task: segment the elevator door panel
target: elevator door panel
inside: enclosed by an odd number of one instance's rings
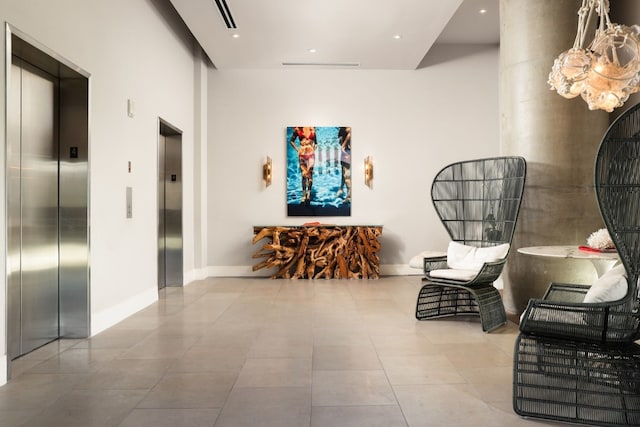
[[[18,354],[12,354],[13,357],[26,353],[59,337],[58,248],[59,243],[58,220],[58,162],[57,125],[57,79],[23,62],[12,75],[20,74],[20,104],[10,108],[20,112],[19,141],[19,152],[12,150],[10,163],[16,163],[15,157],[19,156],[19,187],[13,186],[9,192],[19,191],[19,197],[14,194],[10,194],[10,201],[19,200],[19,207],[11,206],[9,211],[20,216],[11,220],[12,225],[19,223],[20,284],[18,290],[12,280],[12,294],[9,301],[15,302],[19,293],[19,306],[12,305],[11,311],[20,310],[20,343]],[[10,146],[17,148],[18,143],[12,142]],[[17,318],[12,311],[11,318]],[[16,253],[14,248],[9,253]]]
[[[183,250],[182,227],[182,184],[181,161],[181,135],[167,130],[166,126],[161,126],[159,138],[158,157],[159,180],[158,185],[158,289],[168,286],[181,286],[183,282]]]
[[[36,74],[23,66],[22,109],[22,274],[22,339],[23,353],[30,351],[48,342],[58,338],[58,152],[55,124],[56,98],[55,83],[45,76]]]
[[[166,287],[165,247],[165,210],[164,206],[165,196],[165,156],[166,136],[161,134],[159,135],[158,150],[158,171],[159,175],[158,186],[158,288],[162,289]]]
[[[181,286],[183,279],[183,253],[182,230],[182,188],[181,165],[181,143],[179,135],[171,135],[166,137],[165,158],[165,258],[166,284],[169,286]]]
[[[7,217],[7,311],[7,349],[10,360],[20,355],[21,345],[21,214],[20,192],[21,158],[20,154],[21,116],[20,108],[21,102],[21,68],[15,59],[11,67],[11,76],[7,102]]]

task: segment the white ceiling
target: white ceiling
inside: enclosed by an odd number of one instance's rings
[[[498,0],[251,0],[170,0],[217,69],[280,68],[284,66],[383,69],[417,69],[434,44],[499,44],[499,21]],[[228,28],[215,2],[226,3],[237,28]]]

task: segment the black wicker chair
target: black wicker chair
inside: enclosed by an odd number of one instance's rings
[[[453,242],[481,248],[511,243],[521,203],[526,173],[526,163],[523,157],[498,157],[459,162],[447,166],[437,174],[432,184],[431,195],[435,209]],[[431,272],[449,268],[446,257],[424,258],[424,272],[423,285],[417,297],[416,318],[420,320],[459,315],[479,315],[483,330],[489,332],[506,323],[506,314],[500,294],[493,284],[500,275],[507,260],[506,255],[499,260],[484,263],[476,275],[467,280],[460,280],[432,276]]]
[[[640,426],[640,347],[634,341],[640,338],[638,308],[638,277],[640,265],[640,103],[619,117],[611,126],[603,138],[595,163],[595,188],[600,211],[626,271],[628,289],[625,298],[611,302],[589,303],[582,302],[589,286],[552,283],[542,300],[530,300],[520,325],[521,332],[515,343],[513,403],[515,412],[523,416],[599,426]]]

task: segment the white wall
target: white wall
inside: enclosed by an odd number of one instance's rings
[[[161,0],[55,0],[0,0],[0,22],[7,22],[48,48],[90,73],[90,182],[91,298],[92,334],[99,332],[157,299],[157,146],[158,116],[163,118],[183,131],[184,209],[184,262],[187,273],[194,268],[193,174],[185,173],[193,170],[194,146],[194,68],[201,65],[194,57],[189,35],[173,29],[178,25],[167,18],[166,3]],[[125,186],[133,186],[133,219],[125,219]],[[127,99],[135,100],[136,114],[133,119],[127,116]],[[0,105],[0,135],[5,136],[4,101]],[[0,72],[0,99],[5,99],[4,68]],[[0,329],[0,354],[5,354],[5,327]],[[4,289],[0,294],[0,319],[5,319]],[[4,201],[4,172],[0,177],[0,193]],[[132,161],[133,172],[127,173],[127,161]],[[0,360],[0,384],[5,369]],[[0,50],[4,56],[6,50],[4,42]],[[4,232],[0,246],[4,252]]]
[[[381,260],[383,274],[411,272],[406,266],[412,256],[425,249],[445,249],[448,238],[432,208],[429,192],[432,179],[439,169],[453,161],[499,155],[498,74],[498,49],[482,48],[477,53],[415,71],[352,70],[209,70],[209,102],[208,251],[209,273],[213,275],[251,275],[252,253],[258,248],[251,245],[252,225],[277,224],[296,225],[315,220],[330,223],[383,225]],[[352,126],[353,192],[352,217],[287,217],[285,189],[285,127],[295,125]],[[261,181],[261,165],[266,155],[273,157],[274,182],[266,189]],[[364,186],[363,159],[369,155],[374,158],[374,189]]]

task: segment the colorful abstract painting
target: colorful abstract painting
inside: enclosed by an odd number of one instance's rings
[[[287,157],[287,208],[288,216],[351,216],[351,127],[343,127],[295,126],[297,127],[287,127],[286,135]]]

